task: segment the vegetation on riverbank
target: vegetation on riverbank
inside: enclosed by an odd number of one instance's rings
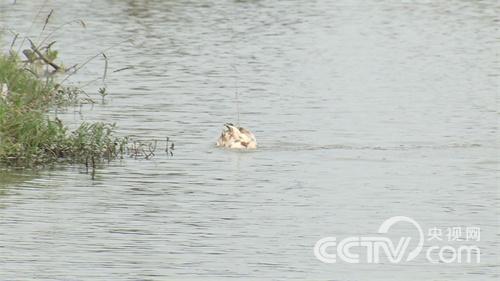
[[[71,131],[56,117],[49,116],[48,111],[57,107],[70,105],[75,98],[77,89],[66,88],[55,83],[54,79],[50,77],[43,80],[35,76],[34,70],[29,68],[14,54],[0,56],[0,84],[3,89],[0,99],[0,162],[5,165],[15,167],[34,167],[61,161],[68,161],[94,167],[97,162],[113,159],[122,155],[127,139],[113,136],[113,125],[102,123],[83,123],[78,129]]]
[[[57,31],[66,26],[75,23],[85,29],[87,24],[81,20],[73,20],[54,27],[50,33],[46,30],[55,10],[50,10],[43,22],[43,26],[36,42],[9,29],[14,38],[7,51],[0,43],[0,167],[35,168],[61,162],[77,163],[86,165],[87,170],[92,169],[92,175],[100,162],[121,158],[126,154],[134,158],[151,159],[155,154],[158,140],[146,141],[131,141],[131,147],[126,147],[129,142],[128,137],[117,137],[114,132],[114,124],[100,122],[92,123],[83,123],[74,130],[70,130],[56,115],[60,109],[85,103],[96,103],[86,92],[79,88],[65,86],[65,83],[70,77],[96,58],[104,58],[103,76],[93,81],[102,81],[103,86],[97,91],[103,101],[108,94],[105,82],[108,71],[108,59],[105,52],[118,45],[131,40],[127,39],[98,53],[81,63],[66,68],[58,59],[58,51],[53,48],[56,44],[52,37]],[[167,155],[173,156],[174,145],[167,136],[165,147]],[[40,16],[45,5],[44,2],[32,24]],[[112,71],[114,74],[132,67],[126,67]],[[1,54],[4,49],[6,54]]]

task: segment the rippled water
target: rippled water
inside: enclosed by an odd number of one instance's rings
[[[33,174],[0,173],[0,280],[443,280],[495,280],[499,277],[498,140],[498,17],[500,6],[496,1],[329,1],[324,0],[244,1],[113,1],[49,1],[42,14],[55,9],[49,31],[69,20],[84,19],[87,29],[74,23],[57,32],[55,37],[65,64],[77,63],[130,37],[134,40],[107,51],[111,70],[129,67],[134,69],[110,74],[106,83],[110,94],[105,104],[82,107],[82,115],[71,111],[62,115],[70,124],[90,119],[116,122],[120,134],[146,139],[171,137],[177,146],[173,158],[160,153],[151,161],[127,159],[100,168],[94,181],[79,167],[66,166]],[[480,226],[481,263],[477,264],[430,264],[423,258],[403,264],[323,264],[313,256],[313,246],[319,238],[373,235],[383,220],[402,215],[414,218],[423,227]],[[239,92],[241,123],[254,131],[261,147],[255,152],[232,152],[213,147],[223,123],[237,120],[235,94]],[[0,26],[37,35],[43,23],[42,15],[29,30],[42,1],[0,1]],[[103,60],[95,60],[71,81],[83,84],[103,74]],[[99,80],[85,89],[98,101],[97,89],[102,86]]]

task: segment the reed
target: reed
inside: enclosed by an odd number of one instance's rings
[[[58,51],[54,49],[56,41],[49,42],[55,33],[71,23],[80,23],[84,29],[86,25],[81,19],[61,24],[44,36],[55,10],[51,10],[46,17],[40,34],[35,41],[11,30],[13,37],[8,54],[0,54],[0,165],[18,168],[35,168],[62,162],[78,163],[86,166],[87,170],[94,176],[99,163],[108,162],[126,155],[135,158],[151,159],[155,154],[158,141],[129,141],[128,137],[115,137],[115,125],[101,122],[81,124],[76,130],[70,131],[61,120],[49,113],[52,109],[56,111],[62,108],[95,102],[82,88],[65,86],[67,80],[93,60],[102,56],[104,63],[103,76],[89,82],[93,83],[100,80],[102,85],[98,92],[104,102],[107,95],[106,79],[108,74],[122,71],[132,68],[128,67],[110,71],[108,58],[105,52],[130,40],[128,39],[105,49],[81,63],[68,68],[58,61]],[[174,144],[166,138],[166,155],[173,156]],[[14,52],[14,44],[22,38],[18,51]],[[44,1],[36,17],[40,16],[42,9],[47,1]],[[29,43],[26,48],[25,42]]]
[[[114,137],[114,125],[103,123],[83,123],[76,130],[71,131],[56,117],[49,117],[48,111],[56,107],[72,104],[78,95],[78,90],[73,88],[65,88],[51,80],[41,80],[25,69],[17,57],[2,55],[0,59],[0,82],[4,87],[4,94],[0,99],[0,162],[5,165],[21,168],[37,167],[56,162],[65,161],[84,164],[94,169],[97,163],[114,159],[123,155],[128,138]]]
[[[54,14],[54,10],[50,10],[44,21],[40,34],[35,41],[12,30],[13,38],[7,54],[0,54],[0,165],[18,168],[35,168],[61,162],[80,163],[91,169],[94,176],[97,165],[101,162],[108,161],[121,157],[126,153],[128,137],[115,137],[115,125],[100,122],[92,123],[83,123],[75,130],[71,131],[61,120],[49,113],[50,111],[87,102],[96,103],[80,88],[64,86],[64,82],[90,61],[102,55],[105,60],[104,74],[101,79],[104,86],[108,70],[108,59],[104,52],[92,57],[81,64],[66,69],[62,63],[57,62],[58,51],[54,49],[55,41],[49,42],[54,33],[70,23],[66,23],[56,27],[47,35],[43,36]],[[22,38],[18,51],[14,51],[14,46],[18,38]],[[103,99],[107,94],[105,87],[100,89],[100,94]],[[46,2],[45,0],[36,17],[39,16]],[[79,20],[74,21],[80,23],[85,27],[85,23]],[[65,76],[60,79],[61,74]]]

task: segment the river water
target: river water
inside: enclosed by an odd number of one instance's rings
[[[173,158],[159,149],[152,160],[127,158],[99,168],[94,181],[80,166],[62,166],[33,173],[0,171],[0,280],[495,280],[499,277],[498,94],[498,17],[500,6],[497,1],[366,1],[288,0],[278,1],[236,0],[206,1],[114,0],[76,1],[48,0],[37,18],[42,1],[0,0],[0,26],[4,31],[4,42],[10,39],[6,28],[38,38],[47,12],[55,9],[44,35],[66,22],[82,19],[87,28],[73,22],[53,34],[64,64],[80,63],[105,49],[110,63],[105,84],[109,93],[103,104],[96,90],[105,85],[98,79],[84,88],[99,103],[58,114],[67,122],[104,121],[117,123],[118,134],[146,140],[171,138],[176,144]],[[428,229],[442,229],[441,246],[477,245],[481,249],[480,263],[430,263],[423,252],[413,261],[350,264],[337,258],[337,264],[321,263],[312,252],[316,241],[324,237],[381,236],[376,230],[384,220],[394,216],[407,216],[418,222],[426,237],[425,251],[437,240],[427,242]],[[236,100],[239,104],[239,122],[256,133],[260,148],[249,153],[221,150],[213,146],[224,122],[238,122]],[[104,61],[100,58],[91,62],[68,82],[80,86],[103,75]],[[480,241],[446,241],[447,229],[453,227],[480,227]],[[416,239],[418,234],[410,224],[399,223],[399,230]]]

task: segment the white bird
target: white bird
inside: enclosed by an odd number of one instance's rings
[[[257,149],[257,144],[256,139],[253,133],[246,129],[242,127],[237,127],[229,123],[225,123],[225,128],[222,132],[216,144],[217,146],[222,147],[234,149]]]
[[[1,83],[0,86],[0,96],[4,101],[7,97],[9,92],[8,85],[5,83]]]

